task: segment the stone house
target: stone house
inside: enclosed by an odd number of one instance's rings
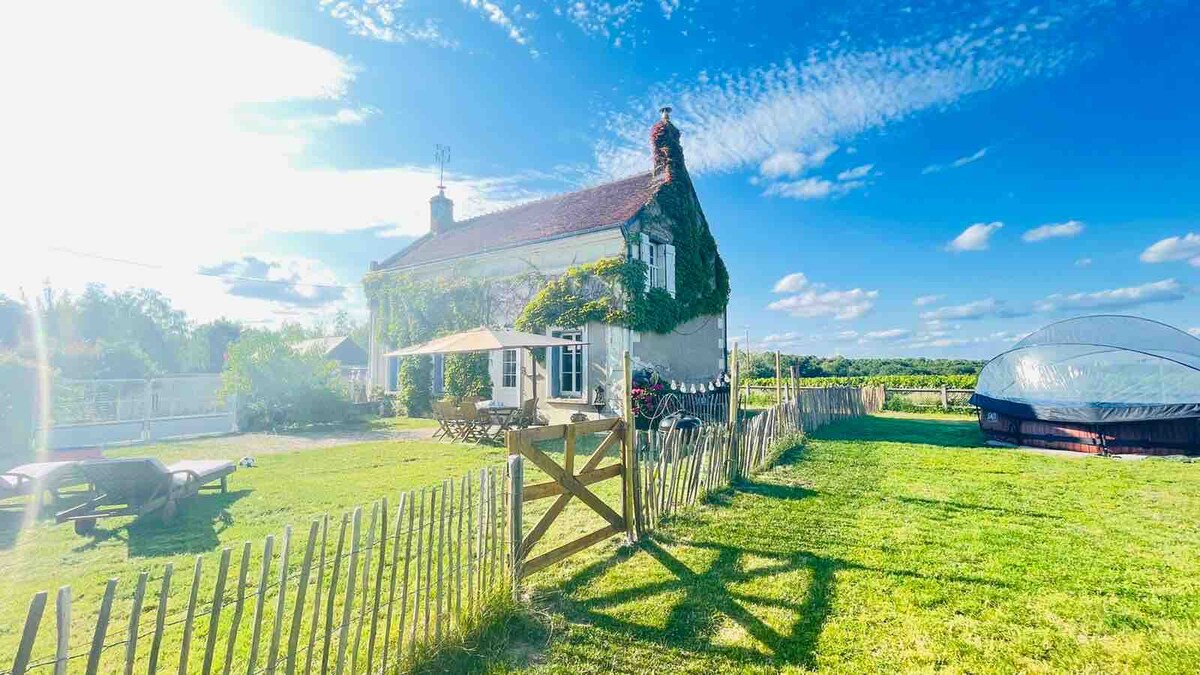
[[[669,118],[670,108],[662,109],[662,117],[651,130],[652,171],[575,192],[550,197],[461,221],[454,220],[453,203],[442,188],[431,200],[431,231],[388,259],[371,263],[370,274],[401,275],[420,280],[456,278],[509,279],[535,271],[543,278],[555,278],[574,267],[606,259],[638,260],[645,265],[645,289],[668,294],[681,320],[662,333],[593,321],[580,325],[553,325],[542,328],[548,334],[581,342],[578,348],[552,349],[536,370],[525,351],[509,350],[489,355],[494,399],[517,406],[535,390],[530,374],[537,372],[536,390],[541,414],[553,423],[565,421],[575,412],[612,411],[621,386],[623,351],[630,350],[637,369],[652,369],[666,379],[695,384],[716,381],[726,370],[728,277],[685,166],[678,131]],[[386,353],[404,345],[387,344],[378,328],[372,331],[368,372],[370,386],[396,390],[398,374],[396,359]],[[511,327],[530,293],[526,293],[493,323]],[[442,360],[434,357],[433,393],[440,393]],[[379,327],[380,307],[371,302],[371,325]]]

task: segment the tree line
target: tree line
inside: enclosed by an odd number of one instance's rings
[[[871,358],[821,357],[810,355],[781,354],[780,358],[783,374],[789,374],[794,367],[799,378],[857,378],[906,375],[919,376],[976,376],[986,362],[981,360],[912,358]],[[775,354],[771,352],[756,352],[740,356],[741,375],[752,379],[771,378],[775,376]]]

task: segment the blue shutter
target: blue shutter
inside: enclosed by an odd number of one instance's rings
[[[399,380],[399,357],[389,357],[387,367],[387,379],[388,391],[394,391],[398,390]]]

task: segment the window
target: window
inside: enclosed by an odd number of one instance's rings
[[[517,350],[513,349],[507,349],[502,351],[502,369],[501,386],[505,388],[515,388],[517,385],[517,377],[518,365]]]
[[[585,363],[584,345],[575,346],[555,348],[554,373],[555,396],[565,398],[583,398]],[[581,330],[563,330],[551,332],[554,336],[583,343],[583,334]]]
[[[646,233],[640,233],[639,238],[639,243],[632,247],[633,255],[644,262],[647,268],[647,289],[660,288],[665,289],[671,296],[675,297],[675,247],[670,244],[661,243],[652,241]]]
[[[440,354],[435,354],[432,358],[432,367],[431,388],[434,395],[440,397],[444,392],[444,355]]]
[[[659,253],[660,245],[651,243],[646,249],[646,257],[648,284],[651,288],[659,286],[660,270],[659,266],[660,258]]]

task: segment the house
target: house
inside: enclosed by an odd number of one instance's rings
[[[624,350],[630,350],[638,369],[651,369],[666,379],[695,384],[714,382],[726,371],[728,277],[684,163],[679,131],[670,120],[668,107],[653,126],[647,172],[575,192],[555,196],[463,220],[454,220],[453,203],[441,186],[431,201],[431,230],[398,253],[371,266],[370,275],[399,275],[420,280],[517,278],[535,269],[542,279],[559,278],[573,268],[605,260],[639,261],[644,267],[645,297],[656,297],[658,304],[645,304],[643,311],[661,314],[640,319],[658,330],[637,330],[632,326],[590,320],[580,325],[550,325],[538,328],[551,335],[579,341],[580,347],[553,349],[536,369],[529,354],[511,349],[489,356],[493,398],[515,406],[532,396],[535,384],[530,378],[537,374],[536,390],[541,414],[555,424],[578,412],[612,411],[621,389]],[[371,302],[370,386],[397,387],[397,363],[385,354],[403,345],[387,344],[380,329],[382,308]],[[513,326],[520,307],[512,308],[496,324]],[[440,393],[441,360],[434,358],[434,393]],[[673,326],[668,317],[680,317]]]
[[[314,351],[328,360],[332,360],[338,364],[340,378],[353,387],[357,399],[360,388],[364,397],[368,360],[368,353],[349,335],[304,339],[291,345],[298,352],[307,352]]]

